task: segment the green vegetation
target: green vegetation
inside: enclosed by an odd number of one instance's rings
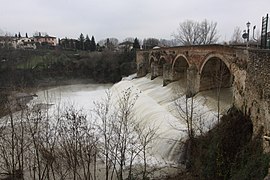
[[[112,52],[108,51],[100,52],[74,51],[52,50],[1,50],[0,57],[1,61],[0,68],[0,83],[1,87],[9,87],[14,86],[18,87],[21,83],[24,86],[31,86],[38,85],[43,80],[48,80],[67,79],[74,78],[81,79],[83,78],[92,79],[96,82],[105,83],[114,83],[121,80],[122,77],[136,72],[135,56],[135,52]]]
[[[244,115],[239,111],[234,108],[233,107],[227,115],[223,116],[220,123],[206,135],[195,138],[192,143],[190,163],[190,169],[195,179],[263,179],[267,174],[269,161],[270,163],[269,155],[263,152],[262,139],[262,134],[260,133],[255,136],[253,134],[253,126],[250,118]]]

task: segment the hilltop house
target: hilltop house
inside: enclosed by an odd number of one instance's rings
[[[57,45],[57,41],[56,37],[48,36],[49,35],[42,36],[39,34],[38,36],[30,37],[31,38],[26,37],[8,36],[0,36],[0,48],[5,48],[24,49],[36,49],[37,47],[44,46],[50,46],[54,47]]]
[[[56,46],[57,45],[57,41],[56,37],[51,36],[47,35],[43,36],[39,34],[38,36],[34,36],[33,38],[35,43],[40,43],[38,44],[43,45]]]
[[[18,38],[20,37],[6,36],[0,36],[0,48],[6,48],[23,49],[36,49],[36,46],[33,39],[25,37],[22,37]]]
[[[33,39],[32,38],[22,37],[21,38],[17,38],[16,48],[19,49],[36,49],[36,46]]]

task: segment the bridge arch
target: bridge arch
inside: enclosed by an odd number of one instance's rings
[[[185,81],[186,81],[187,75],[187,69],[188,69],[190,65],[188,60],[187,59],[185,55],[179,54],[181,55],[177,55],[174,59],[172,63],[172,71],[174,78],[174,80],[178,80],[183,79]]]
[[[228,68],[230,71],[230,64],[228,60],[222,55],[217,53],[209,53],[211,54],[207,54],[204,59],[203,62],[200,67],[199,71],[200,75],[205,65],[210,59],[215,58],[220,59]]]
[[[158,64],[162,65],[160,64],[164,64],[168,61],[167,60],[165,56],[161,56],[158,61]]]
[[[153,79],[159,76],[162,76],[163,74],[163,65],[166,64],[166,57],[162,56],[158,59],[154,56],[150,56],[149,63],[150,70],[151,74],[151,79]]]
[[[149,64],[150,68],[152,63],[157,61],[156,57],[152,56],[149,57],[148,66]]]
[[[201,66],[199,71],[200,79],[200,91],[218,88],[222,88],[231,87],[232,85],[233,79],[233,75],[230,69],[230,65],[225,57],[219,54],[209,54],[211,55],[207,55]]]
[[[165,62],[167,62],[165,57],[163,56],[161,56],[158,61],[158,65],[162,67],[164,66],[162,65],[167,63]]]

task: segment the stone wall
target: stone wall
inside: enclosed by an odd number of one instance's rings
[[[270,136],[270,112],[269,114],[270,108],[270,51],[261,50],[254,51],[250,50],[248,53],[249,57],[246,76],[245,97],[246,112],[250,115],[254,125],[255,132],[263,128],[264,135]]]
[[[137,71],[137,75],[138,77],[142,77],[146,75],[149,71],[149,59],[148,61],[149,56],[149,52],[147,51],[137,51],[136,54]]]

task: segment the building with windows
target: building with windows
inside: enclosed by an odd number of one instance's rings
[[[57,44],[57,38],[52,36],[47,35],[43,36],[39,34],[38,36],[34,36],[33,38],[35,43],[39,43],[42,47],[43,45],[56,46]]]
[[[21,37],[22,38],[17,38],[16,43],[16,49],[36,49],[36,46],[34,41],[33,38]]]

